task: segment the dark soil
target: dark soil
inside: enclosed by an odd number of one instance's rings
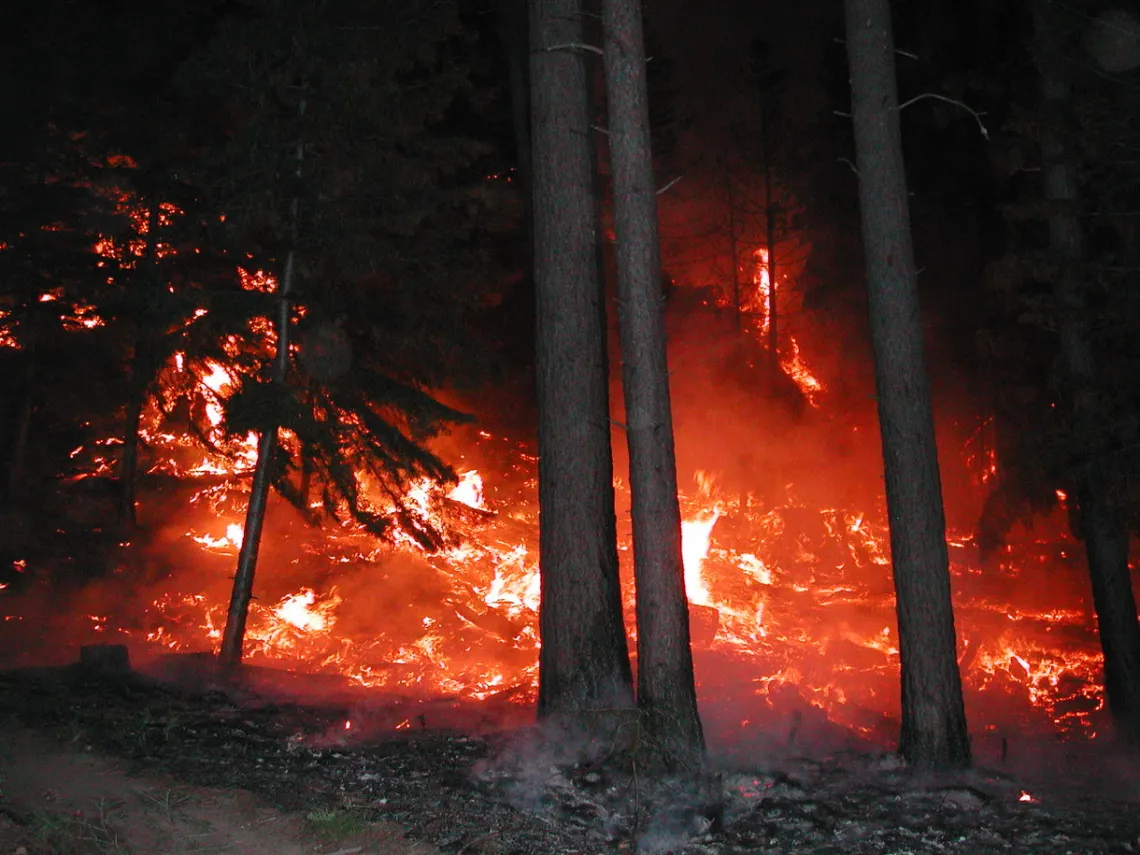
[[[214,832],[208,851],[291,854],[297,852],[384,853],[605,853],[609,852],[776,853],[1123,853],[1140,849],[1140,787],[1130,782],[1135,760],[1117,749],[1098,754],[1091,744],[1076,752],[1080,763],[1039,768],[1035,776],[981,771],[939,777],[914,775],[888,754],[852,749],[803,757],[788,750],[759,760],[719,752],[715,770],[699,780],[650,774],[606,746],[557,742],[526,726],[488,734],[485,712],[476,705],[437,701],[434,706],[347,696],[340,702],[303,704],[252,691],[248,682],[162,681],[131,672],[109,673],[77,666],[0,673],[0,739],[13,747],[0,754],[0,852],[203,852],[193,837],[203,822]],[[90,807],[63,813],[82,816],[90,848],[68,848],[43,839],[42,792],[53,779],[73,781],[96,773],[121,810],[130,808],[126,788],[146,792],[135,801],[171,803],[170,793],[191,793],[151,836],[123,832],[110,844],[90,829],[147,826],[138,817],[100,816]],[[279,838],[241,835],[270,825]]]

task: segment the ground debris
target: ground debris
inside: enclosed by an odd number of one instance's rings
[[[699,777],[646,775],[598,754],[543,753],[531,728],[487,736],[417,727],[397,730],[361,728],[354,709],[251,698],[222,690],[191,691],[133,675],[97,678],[78,669],[41,669],[0,673],[0,715],[51,736],[62,749],[121,758],[132,769],[161,773],[188,786],[247,790],[278,809],[329,824],[390,823],[432,851],[465,855],[634,852],[727,855],[934,853],[1034,853],[1038,855],[1137,851],[1140,815],[1133,804],[1092,797],[1085,791],[1030,800],[1013,778],[977,771],[944,778],[920,778],[883,755],[850,750],[819,757],[782,756],[729,768],[727,764]],[[12,816],[0,809],[0,821],[13,822]]]

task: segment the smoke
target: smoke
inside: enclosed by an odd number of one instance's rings
[[[475,764],[471,772],[477,781],[497,784],[513,807],[527,812],[540,813],[551,806],[553,798],[557,793],[571,791],[576,787],[575,774],[588,783],[597,783],[590,771],[601,764],[615,751],[616,735],[612,728],[578,726],[566,721],[547,719],[530,728],[515,731],[503,737],[489,757]]]
[[[825,388],[815,407],[790,377],[782,375],[774,382],[765,351],[756,347],[750,333],[737,331],[735,319],[726,311],[706,311],[673,315],[669,320],[671,388],[680,488],[692,493],[699,472],[706,485],[713,485],[727,498],[759,501],[768,507],[785,503],[789,485],[793,485],[799,499],[834,506],[848,502],[875,503],[881,465],[872,396],[863,394],[852,401],[832,390],[832,355],[809,339],[800,348],[806,366],[819,376]],[[619,466],[625,467],[624,441],[614,443]]]

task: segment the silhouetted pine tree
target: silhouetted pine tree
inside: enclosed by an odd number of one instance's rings
[[[0,348],[3,377],[0,434],[0,454],[5,464],[3,488],[10,498],[22,489],[33,443],[38,446],[36,457],[54,475],[64,468],[63,448],[50,449],[44,444],[57,434],[56,424],[77,424],[115,407],[105,393],[115,365],[107,327],[85,326],[83,316],[95,323],[108,278],[116,272],[115,260],[101,258],[93,249],[101,236],[129,231],[129,222],[93,183],[97,170],[82,136],[46,126],[30,131],[39,144],[14,152],[0,164],[0,178],[6,191],[0,196],[0,308],[5,336],[18,345]]]
[[[393,520],[428,548],[438,543],[438,533],[403,508],[402,497],[412,479],[448,479],[451,469],[425,447],[426,440],[466,417],[432,398],[427,390],[475,378],[481,363],[468,323],[490,265],[480,241],[496,225],[500,190],[478,167],[490,149],[455,117],[474,112],[465,59],[474,50],[454,3],[269,0],[253,5],[251,18],[226,22],[204,52],[190,61],[181,78],[186,90],[216,102],[225,119],[222,138],[203,157],[193,176],[208,207],[223,216],[213,234],[248,271],[264,270],[277,282],[273,291],[242,290],[214,300],[214,319],[199,326],[220,334],[229,325],[262,324],[284,311],[285,330],[299,342],[274,376],[247,377],[227,408],[231,430],[291,431],[279,454],[262,464],[279,493],[310,517],[316,507],[385,535]]]

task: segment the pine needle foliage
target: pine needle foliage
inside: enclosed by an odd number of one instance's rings
[[[222,22],[213,40],[183,67],[178,81],[184,95],[213,102],[222,132],[203,152],[193,177],[205,207],[218,215],[209,224],[210,239],[251,273],[262,271],[282,283],[287,258],[293,257],[290,367],[284,385],[263,381],[268,352],[247,347],[240,356],[243,388],[227,401],[227,428],[236,433],[276,424],[288,430],[273,485],[310,518],[320,513],[390,534],[392,520],[424,546],[437,545],[440,536],[401,505],[408,486],[419,479],[446,480],[455,476],[426,446],[430,438],[469,417],[435,400],[427,390],[478,381],[486,366],[470,327],[492,272],[490,224],[505,224],[501,211],[510,203],[501,186],[487,179],[484,164],[493,147],[459,117],[477,114],[469,61],[479,50],[454,1],[257,0],[240,16]],[[272,291],[235,287],[213,294],[209,313],[195,320],[193,336],[207,349],[245,340],[276,313],[280,296]]]

